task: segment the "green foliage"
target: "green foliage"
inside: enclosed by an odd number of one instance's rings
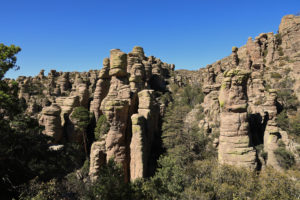
[[[289,56],[285,56],[281,59],[290,63],[294,63],[295,61],[296,60],[292,60]]]
[[[11,128],[16,132],[25,134],[29,134],[41,133],[41,132],[43,129],[44,128],[40,126],[37,120],[30,117],[21,113],[22,114],[18,114],[15,116],[14,117],[10,123]]]
[[[0,176],[4,178],[0,182],[1,191],[16,192],[14,188],[19,185],[25,183],[35,177],[39,177],[40,180],[46,181],[54,177],[62,177],[67,173],[71,172],[75,168],[80,166],[83,158],[81,149],[76,145],[65,145],[63,149],[58,151],[53,151],[49,150],[49,143],[50,138],[42,134],[37,133],[33,130],[26,130],[26,132],[16,132],[6,133],[0,132],[0,135],[2,139],[0,145],[1,163],[0,172]]]
[[[60,189],[60,183],[55,179],[51,180],[47,182],[41,182],[36,178],[32,180],[31,180],[28,187],[26,188],[22,188],[24,189],[20,195],[19,198],[21,200],[47,200],[60,199],[62,195],[62,191]]]
[[[161,158],[162,167],[158,171],[154,177],[147,181],[143,182],[141,187],[144,194],[145,199],[201,199],[208,200],[212,199],[219,200],[246,199],[296,199],[300,197],[299,185],[294,181],[277,171],[268,168],[259,175],[249,170],[242,168],[237,168],[233,166],[219,165],[215,159],[208,159],[191,163],[188,167],[182,168],[175,164],[176,162],[169,157]]]
[[[163,104],[167,105],[172,99],[172,97],[170,93],[171,92],[165,92],[165,93],[161,95],[160,100],[162,103]]]
[[[30,95],[38,95],[40,97],[44,97],[43,91],[45,88],[43,84],[39,81],[36,81],[36,82],[28,84],[25,88],[25,91],[24,92],[29,94]]]
[[[204,96],[203,92],[202,91],[202,87],[200,86],[195,86],[193,87],[189,85],[185,87],[184,87],[182,92],[181,94],[181,98],[182,104],[187,105],[191,107],[192,107],[198,104],[203,102]]]
[[[279,56],[284,56],[283,48],[281,47],[278,48]],[[281,40],[280,41],[281,43]]]
[[[0,198],[4,199],[16,197],[18,193],[18,189],[23,183],[23,191],[27,191],[27,187],[26,183],[37,176],[40,181],[47,181],[55,177],[60,178],[81,165],[83,158],[81,151],[77,145],[65,145],[63,149],[58,151],[49,150],[49,142],[52,139],[40,133],[43,128],[39,126],[37,121],[24,114],[25,107],[25,103],[17,97],[18,88],[16,82],[12,82],[9,85],[2,79],[7,71],[12,68],[15,68],[16,58],[15,54],[19,52],[21,48],[11,45],[10,47],[0,44],[0,129],[0,164],[0,192],[1,190]]]
[[[124,180],[125,180],[122,166],[117,165],[111,158],[106,165],[102,166],[99,172],[99,177],[96,182],[92,187],[91,190],[92,191],[89,195],[89,199],[113,200],[124,199],[130,199],[131,192],[130,187],[130,185],[125,183]]]
[[[95,133],[95,139],[98,140],[105,134],[107,134],[110,128],[110,124],[109,124],[105,115],[101,115],[98,120],[96,126],[94,133]]]
[[[162,156],[159,160],[158,162],[160,167],[158,169],[154,177],[153,177],[148,181],[144,183],[143,189],[148,199],[159,199],[163,200],[174,199],[181,199],[182,195],[182,193],[184,190],[184,173],[183,168],[182,168],[178,165],[177,164],[176,158],[173,158],[169,156]]]
[[[265,49],[263,52],[263,57],[266,57],[268,53],[268,49]]]
[[[83,139],[83,144],[86,156],[88,159],[88,150],[87,133],[87,129],[89,125],[91,122],[91,115],[89,111],[86,108],[82,107],[76,107],[72,113],[70,117],[76,120],[77,121],[76,124],[78,128],[82,133]]]
[[[279,126],[279,127],[288,132],[289,135],[295,138],[296,141],[300,142],[300,114],[297,110],[297,109],[300,104],[292,89],[295,81],[287,77],[281,81],[279,85],[279,89],[277,93],[278,99],[277,97],[278,102],[282,105],[283,109],[277,116],[277,117],[276,121]]]
[[[283,200],[288,199],[299,199],[300,197],[300,192],[299,183],[297,186],[297,181],[294,181],[289,177],[273,169],[269,168],[265,169],[260,175],[257,180],[257,189],[254,193],[255,197],[250,199],[264,200],[277,199]]]
[[[263,157],[263,159],[266,163],[268,157],[268,153],[264,151],[264,145],[262,144],[255,146],[255,148],[259,157],[260,155],[262,159]]]
[[[271,78],[278,79],[282,78],[282,77],[279,73],[275,72],[272,72],[271,74]]]
[[[200,120],[204,119],[205,115],[204,114],[204,108],[200,105],[199,104],[197,113],[196,117],[197,121],[201,121]]]
[[[162,127],[163,134],[162,135],[164,148],[166,149],[168,154],[172,154],[179,162],[183,164],[191,161],[192,160],[203,158],[208,155],[202,153],[205,148],[209,142],[209,140],[199,129],[196,124],[191,127],[185,127],[184,122],[186,115],[197,105],[203,101],[203,94],[200,86],[192,88],[191,86],[186,86],[186,87],[178,89],[176,93],[173,93],[174,97],[173,96],[174,101],[168,105],[165,115]],[[203,113],[198,113],[199,117],[203,117]],[[201,111],[201,106],[199,110]]]
[[[16,63],[17,59],[15,55],[20,51],[21,51],[21,48],[17,46],[13,45],[9,46],[7,46],[2,43],[0,43],[0,80],[2,80],[5,74],[8,70],[13,68],[17,68]]]
[[[77,120],[77,124],[79,128],[82,132],[86,130],[90,122],[90,114],[88,110],[86,108],[82,107],[76,107],[73,112],[71,116],[71,118],[75,118],[73,119]]]
[[[18,85],[13,82],[11,83],[13,84],[8,84],[7,82],[0,79],[0,127],[6,127],[5,123],[9,123],[10,120],[16,115],[22,112],[25,108],[25,104],[22,100],[18,99]],[[0,68],[0,74],[4,71],[3,69],[1,73],[1,65]],[[1,50],[0,52],[0,58],[1,56]],[[1,64],[1,59],[0,62]]]
[[[249,198],[253,195],[256,188],[256,178],[255,174],[245,169],[232,167],[227,165],[219,166],[216,160],[208,160],[202,161],[195,162],[192,168],[188,171],[188,175],[192,181],[186,186],[188,186],[185,191],[186,195],[191,199],[233,199],[237,198],[240,199],[245,199]]]
[[[282,43],[282,37],[280,33],[276,33],[278,34],[275,34],[275,38],[278,45],[281,45]]]
[[[285,68],[284,71],[285,75],[287,75],[293,70],[290,68]]]
[[[184,199],[185,197],[184,189],[188,184],[187,172],[190,165],[195,161],[215,156],[215,151],[211,145],[211,139],[206,136],[198,127],[196,123],[190,127],[185,125],[185,119],[188,113],[197,105],[198,107],[197,118],[203,118],[203,108],[199,104],[203,102],[203,98],[204,96],[200,85],[193,88],[190,86],[184,86],[186,87],[174,89],[172,95],[173,102],[168,105],[163,122],[162,131],[163,145],[166,150],[165,154],[161,156],[158,162],[159,166],[155,175],[147,181],[143,183],[142,189],[144,196],[148,199]]]
[[[293,83],[293,81],[287,78],[281,82],[279,86],[280,88],[277,92],[278,100],[283,106],[285,110],[289,111],[290,110],[296,110],[299,103],[297,98],[293,92],[292,88],[291,90]]]
[[[289,127],[289,121],[286,110],[283,111],[279,114],[277,116],[276,121],[279,127],[286,131],[288,131]]]
[[[285,149],[287,148],[283,147],[278,147],[274,152],[274,153],[279,164],[279,165],[285,169],[289,169],[291,167],[295,164],[295,159],[293,153],[292,153],[289,151]]]

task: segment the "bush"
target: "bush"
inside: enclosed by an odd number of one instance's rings
[[[99,140],[104,134],[107,134],[110,128],[110,124],[109,124],[105,115],[101,115],[98,120],[96,125],[94,133],[95,133],[95,140]]]
[[[265,168],[267,169],[263,171],[258,178],[257,183],[257,188],[255,192],[255,197],[251,199],[262,200],[266,200],[277,199],[284,200],[291,199],[289,200],[295,199],[299,199],[300,197],[300,189],[298,184],[297,186],[297,181],[293,181],[292,179],[287,176],[275,170],[270,168]]]
[[[271,74],[271,78],[278,79],[282,78],[282,77],[279,73],[275,72],[272,72]]]
[[[277,42],[278,45],[281,45],[282,43],[282,37],[280,33],[276,33],[278,34],[275,34],[275,38]],[[280,49],[282,50],[281,46]]]
[[[279,52],[279,56],[284,56],[283,48],[281,47],[280,46],[278,50]]]
[[[295,163],[295,159],[293,153],[292,153],[289,151],[284,148],[286,147],[281,147],[277,148],[274,152],[277,160],[280,166],[284,168],[284,169],[288,169],[294,165]]]
[[[82,132],[85,131],[88,126],[90,122],[90,114],[88,110],[86,108],[82,107],[76,107],[72,113],[72,115],[70,117],[76,120],[77,120],[78,124],[77,122],[78,127]]]
[[[186,186],[185,195],[189,197],[188,199],[216,199],[229,200],[237,198],[238,199],[252,199],[255,193],[256,183],[256,175],[248,170],[241,168],[236,168],[232,166],[223,165],[219,165],[216,160],[207,160],[195,162],[193,166],[187,171],[188,176],[191,180]]]
[[[92,191],[90,195],[89,199],[113,200],[124,199],[130,199],[131,194],[131,190],[130,185],[125,183],[124,172],[122,167],[117,164],[111,159],[112,160],[109,160],[107,164],[101,167],[99,173],[99,177],[96,182],[92,185],[91,190]]]
[[[263,52],[263,57],[266,57],[268,53],[268,49],[265,49]]]
[[[143,188],[145,196],[149,199],[160,199],[164,200],[173,199],[182,199],[183,195],[184,185],[184,173],[183,168],[179,166],[176,162],[176,158],[169,156],[161,156],[158,162],[159,163],[159,167],[155,175],[143,184]]]
[[[293,110],[297,110],[297,107],[299,104],[298,98],[294,95],[293,90],[286,88],[281,88],[277,93],[278,101],[283,105],[284,109],[288,111]]]

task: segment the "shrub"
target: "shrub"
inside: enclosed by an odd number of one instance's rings
[[[282,37],[280,33],[276,33],[278,34],[275,34],[275,38],[276,40],[278,45],[281,45],[282,43]]]
[[[284,68],[284,72],[287,76],[291,71],[291,68],[286,68],[285,70]]]
[[[53,179],[47,182],[40,182],[37,177],[36,179],[31,180],[29,184],[28,188],[24,189],[20,195],[19,198],[21,200],[43,200],[60,199],[62,196],[62,192],[60,189],[60,183],[55,179]]]
[[[266,57],[268,53],[268,49],[265,49],[263,52],[263,56]]]
[[[272,72],[271,74],[271,78],[278,79],[282,78],[282,77],[279,73],[275,72]]]
[[[160,100],[162,104],[166,104],[167,105],[172,99],[170,92],[167,92],[165,93],[160,96]]]
[[[101,167],[99,173],[99,177],[96,182],[92,185],[91,190],[92,191],[90,195],[91,195],[89,199],[113,200],[114,199],[130,199],[131,192],[129,184],[125,183],[124,172],[122,167],[117,164],[111,159],[110,159],[107,164]]]
[[[257,188],[255,192],[255,197],[252,199],[261,200],[265,200],[278,199],[282,200],[293,199],[299,199],[300,195],[300,189],[298,185],[297,187],[297,182],[292,180],[287,176],[275,170],[270,168],[265,168],[267,169],[263,171],[258,178],[257,183]]]
[[[279,56],[284,56],[283,48],[281,47],[280,46],[278,50],[279,52]]]
[[[82,107],[76,107],[73,112],[71,116],[71,118],[74,118],[79,123],[77,123],[80,130],[81,131],[85,131],[89,124],[90,120],[90,114],[88,110],[86,108]]]
[[[263,151],[262,151],[261,155],[265,162],[267,161],[268,157],[268,153]]]
[[[293,154],[289,151],[284,148],[286,147],[281,147],[277,148],[274,152],[277,160],[280,166],[284,168],[284,169],[288,169],[295,164],[295,159]]]
[[[105,115],[101,115],[98,120],[96,125],[94,133],[95,133],[95,139],[98,140],[105,134],[107,134],[110,128],[110,124],[109,124]]]
[[[297,106],[299,105],[299,102],[296,96],[294,95],[293,90],[287,88],[283,88],[279,90],[278,90],[277,94],[278,96],[278,100],[283,106],[287,111],[293,110],[297,110]]]
[[[206,160],[196,162],[188,169],[186,173],[189,179],[186,185],[185,191],[185,195],[190,199],[220,199],[229,200],[237,198],[238,199],[252,199],[255,192],[256,179],[256,175],[248,170],[243,168],[236,168],[232,166],[222,165],[218,165],[217,160]]]

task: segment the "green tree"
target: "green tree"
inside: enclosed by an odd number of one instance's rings
[[[180,199],[184,196],[182,196],[182,192],[184,191],[184,172],[182,167],[177,164],[176,158],[169,156],[161,156],[158,162],[159,166],[159,167],[155,175],[146,182],[145,182],[143,186],[143,190],[147,199],[163,200],[174,199]]]
[[[99,172],[99,176],[97,180],[93,185],[91,189],[93,191],[89,194],[88,199],[94,199],[113,200],[126,199],[130,199],[131,193],[130,185],[124,182],[125,178],[124,175],[123,168],[114,162],[113,159],[110,159],[107,164],[101,167]]]
[[[18,69],[18,67],[16,65],[17,57],[16,59],[16,54],[21,51],[21,48],[17,46],[13,45],[9,46],[7,46],[2,43],[0,43],[0,80],[2,80],[6,72],[11,69],[14,68]]]
[[[60,178],[77,168],[81,165],[82,161],[81,150],[75,145],[66,145],[59,151],[53,151],[49,149],[49,144],[50,138],[41,133],[42,127],[39,126],[37,120],[31,118],[24,113],[25,107],[25,102],[18,99],[17,95],[18,89],[17,82],[3,80],[4,75],[9,69],[16,68],[16,58],[15,54],[19,52],[20,48],[13,45],[7,46],[0,44],[0,130],[0,178],[0,199],[10,199],[18,196],[18,189],[21,185],[26,184],[22,191],[26,191],[26,186],[28,181],[36,177],[40,180],[47,181],[54,177]]]
[[[71,115],[71,118],[75,119],[77,121],[77,125],[79,129],[82,134],[83,138],[84,148],[86,156],[87,157],[88,157],[87,134],[87,129],[90,123],[91,118],[90,117],[90,113],[86,108],[82,107],[76,107]]]

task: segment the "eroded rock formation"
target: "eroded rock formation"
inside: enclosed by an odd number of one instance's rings
[[[225,72],[224,74],[224,78],[222,83],[219,97],[219,101],[221,109],[220,118],[220,132],[218,152],[218,158],[220,163],[255,168],[256,162],[256,153],[251,144],[250,139],[251,135],[249,127],[247,109],[248,104],[247,103],[248,98],[247,95],[247,81],[249,76],[249,72],[236,68]]]

